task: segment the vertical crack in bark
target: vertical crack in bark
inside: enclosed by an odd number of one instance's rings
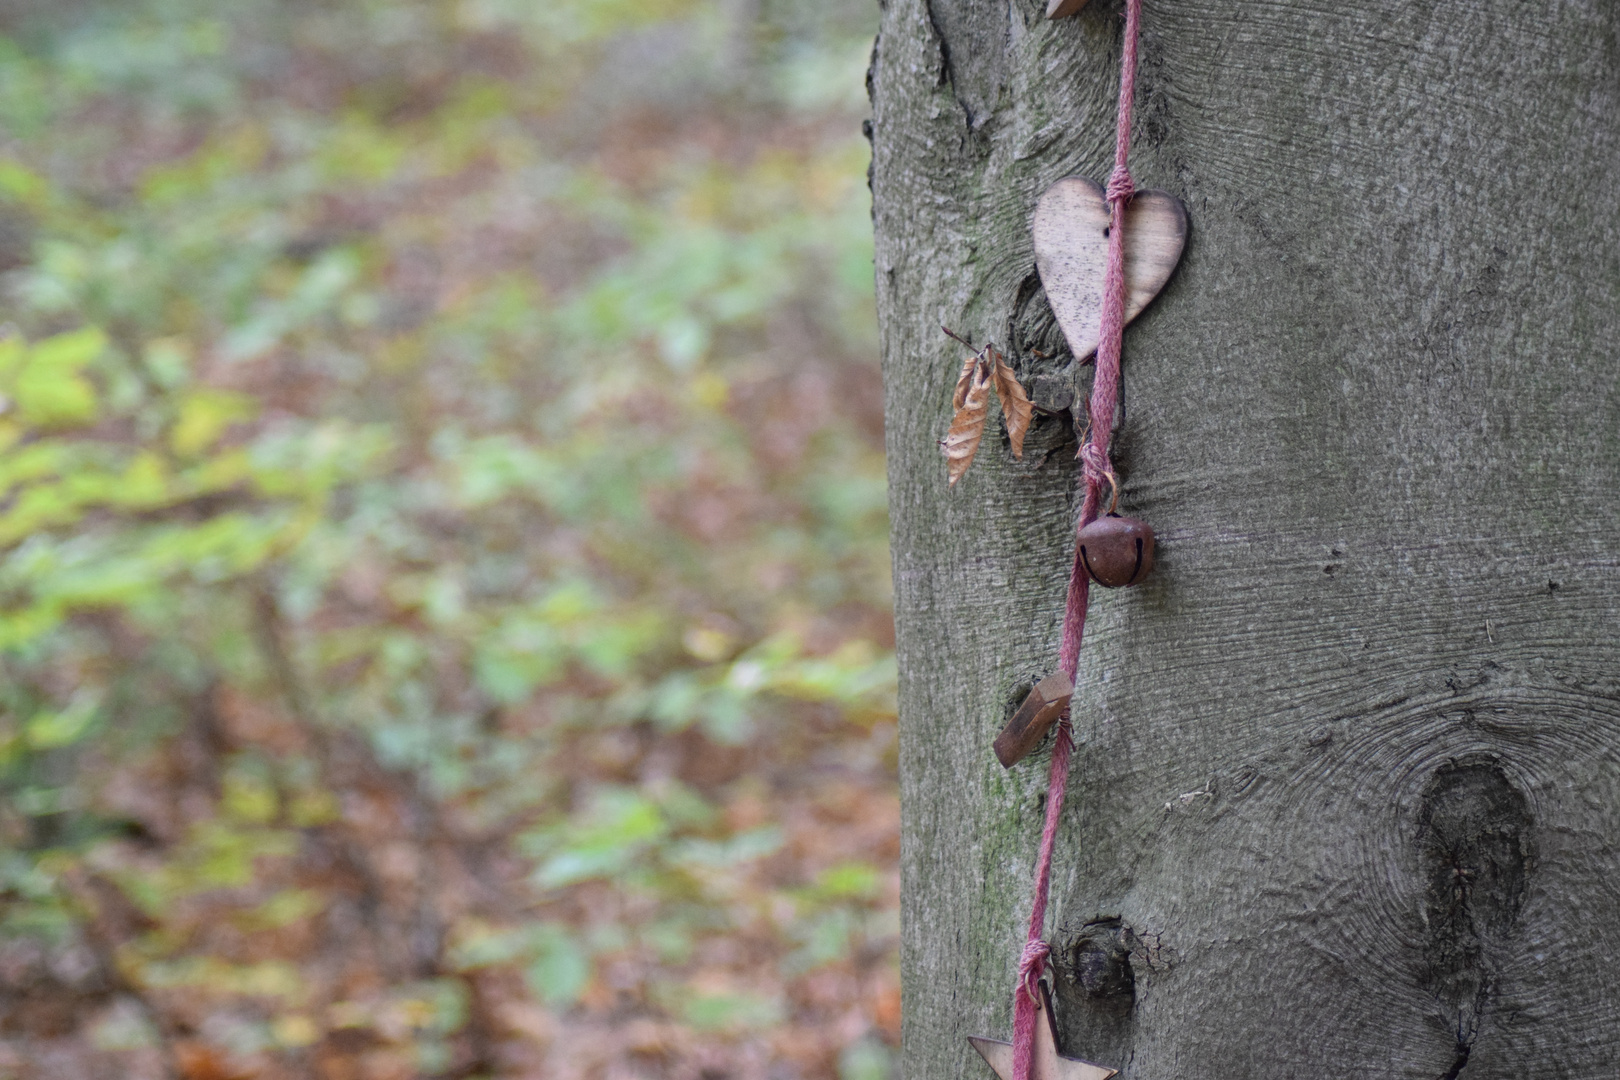
[[[1424,912],[1427,929],[1423,980],[1456,1033],[1456,1058],[1439,1080],[1455,1080],[1466,1067],[1495,988],[1495,954],[1515,927],[1525,899],[1531,860],[1529,807],[1526,799],[1495,761],[1450,762],[1436,771],[1424,790],[1417,841],[1427,878]]]
[[[1003,89],[1006,39],[1010,31],[1005,19],[999,20],[1000,40],[992,41],[994,34],[985,32],[983,21],[986,17],[976,4],[955,0],[923,0],[924,11],[942,61],[937,86],[948,86],[963,114],[967,137],[981,136],[981,130],[994,114]],[[987,152],[987,147],[980,147],[980,153]]]
[[[1491,980],[1483,977],[1475,994],[1471,1013],[1459,1016],[1456,1034],[1455,1056],[1449,1068],[1437,1080],[1457,1080],[1470,1060],[1474,1043],[1480,1030],[1482,1016],[1491,987]]]
[[[941,58],[941,66],[938,85],[943,86],[949,84],[967,116],[970,128],[972,125],[972,113],[956,91],[956,78],[950,44],[935,8],[935,0],[924,0],[924,10]]]

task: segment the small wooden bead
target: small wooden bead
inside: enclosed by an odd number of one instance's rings
[[[1139,520],[1110,513],[1092,522],[1080,530],[1078,538],[1081,561],[1094,581],[1106,587],[1120,587],[1136,584],[1152,570],[1154,551],[1154,534],[1151,527]]]

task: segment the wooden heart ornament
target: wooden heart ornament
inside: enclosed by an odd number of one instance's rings
[[[1068,177],[1055,182],[1039,199],[1032,224],[1037,268],[1050,305],[1076,359],[1082,360],[1096,352],[1099,340],[1111,213],[1102,187],[1084,177]],[[1125,210],[1125,321],[1128,325],[1164,287],[1180,259],[1188,231],[1187,213],[1179,200],[1165,191],[1137,191]]]

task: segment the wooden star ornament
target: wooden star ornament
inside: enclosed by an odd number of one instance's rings
[[[1118,1070],[1059,1055],[1057,1051],[1055,1026],[1049,990],[1042,981],[1035,1025],[1035,1042],[1030,1080],[1108,1080],[1117,1075]],[[969,1041],[1002,1080],[1014,1080],[1014,1056],[1012,1043],[969,1035]]]

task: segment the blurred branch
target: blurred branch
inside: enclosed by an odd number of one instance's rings
[[[70,903],[88,915],[81,924],[85,941],[95,959],[99,973],[108,986],[136,1003],[158,1039],[158,1049],[166,1080],[186,1080],[175,1046],[183,1034],[174,1022],[145,989],[127,976],[118,960],[118,950],[150,926],[150,922],[124,895],[117,885],[94,873],[80,871],[64,875],[59,883]]]

